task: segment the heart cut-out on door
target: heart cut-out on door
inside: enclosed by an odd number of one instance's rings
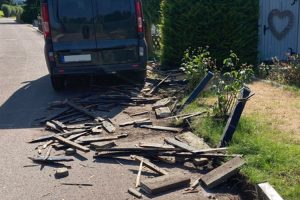
[[[276,39],[281,40],[286,36],[293,27],[294,23],[294,14],[289,10],[281,11],[277,9],[273,9],[269,14],[268,18],[268,22],[270,30]],[[282,20],[285,18],[288,18],[288,22],[285,27],[282,31],[278,30],[275,25],[274,22],[275,17],[277,17]]]

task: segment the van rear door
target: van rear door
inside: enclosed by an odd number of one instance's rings
[[[135,13],[135,0],[95,0],[96,8],[96,16],[95,20],[96,34],[96,38],[97,48],[101,50],[98,55],[99,57],[99,64],[104,65],[119,64],[138,63],[139,59],[138,52],[139,41],[137,31],[137,21]]]
[[[57,65],[71,65],[75,64],[79,62],[83,64],[80,65],[96,63],[97,57],[94,51],[97,47],[95,36],[95,32],[93,4],[93,0],[52,0],[49,4],[50,23],[53,47],[53,51],[57,53],[56,58]]]

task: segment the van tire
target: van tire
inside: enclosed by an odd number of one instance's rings
[[[51,81],[53,89],[56,91],[60,91],[64,89],[65,87],[65,78],[61,76],[56,76],[52,75],[51,77]]]

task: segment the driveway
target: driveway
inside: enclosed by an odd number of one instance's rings
[[[92,159],[92,154],[87,154],[83,155],[87,160],[73,162],[70,174],[67,178],[58,180],[54,178],[54,168],[48,167],[40,168],[39,166],[29,167],[23,167],[32,164],[27,157],[33,155],[36,150],[34,145],[30,145],[26,142],[33,138],[41,135],[41,128],[32,128],[33,121],[43,115],[48,103],[54,101],[77,95],[88,89],[76,89],[68,90],[62,93],[56,93],[51,87],[49,78],[43,53],[43,36],[35,30],[30,25],[16,24],[13,20],[1,18],[0,24],[0,121],[0,198],[6,200],[61,199],[70,200],[83,199],[87,200],[92,199],[133,199],[133,197],[127,193],[128,188],[134,185],[138,167],[138,163],[130,162],[126,162],[119,164],[115,161],[99,163],[94,163]],[[182,195],[182,191],[175,192],[156,197],[155,199],[204,199],[201,193],[195,194]],[[94,185],[91,187],[65,186],[60,183],[88,183]]]

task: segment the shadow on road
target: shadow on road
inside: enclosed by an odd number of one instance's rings
[[[111,86],[128,84],[128,82],[116,77],[111,76],[87,78],[73,78],[67,81],[67,87],[64,91],[56,92],[52,89],[49,76],[47,75],[35,80],[22,83],[22,87],[13,93],[0,107],[0,129],[16,129],[37,127],[36,126],[35,120],[42,117],[45,117],[48,104],[54,101],[61,101],[70,98],[92,94],[96,92],[99,93],[104,92]],[[122,111],[126,107],[115,108],[109,113],[109,117],[113,117]]]

